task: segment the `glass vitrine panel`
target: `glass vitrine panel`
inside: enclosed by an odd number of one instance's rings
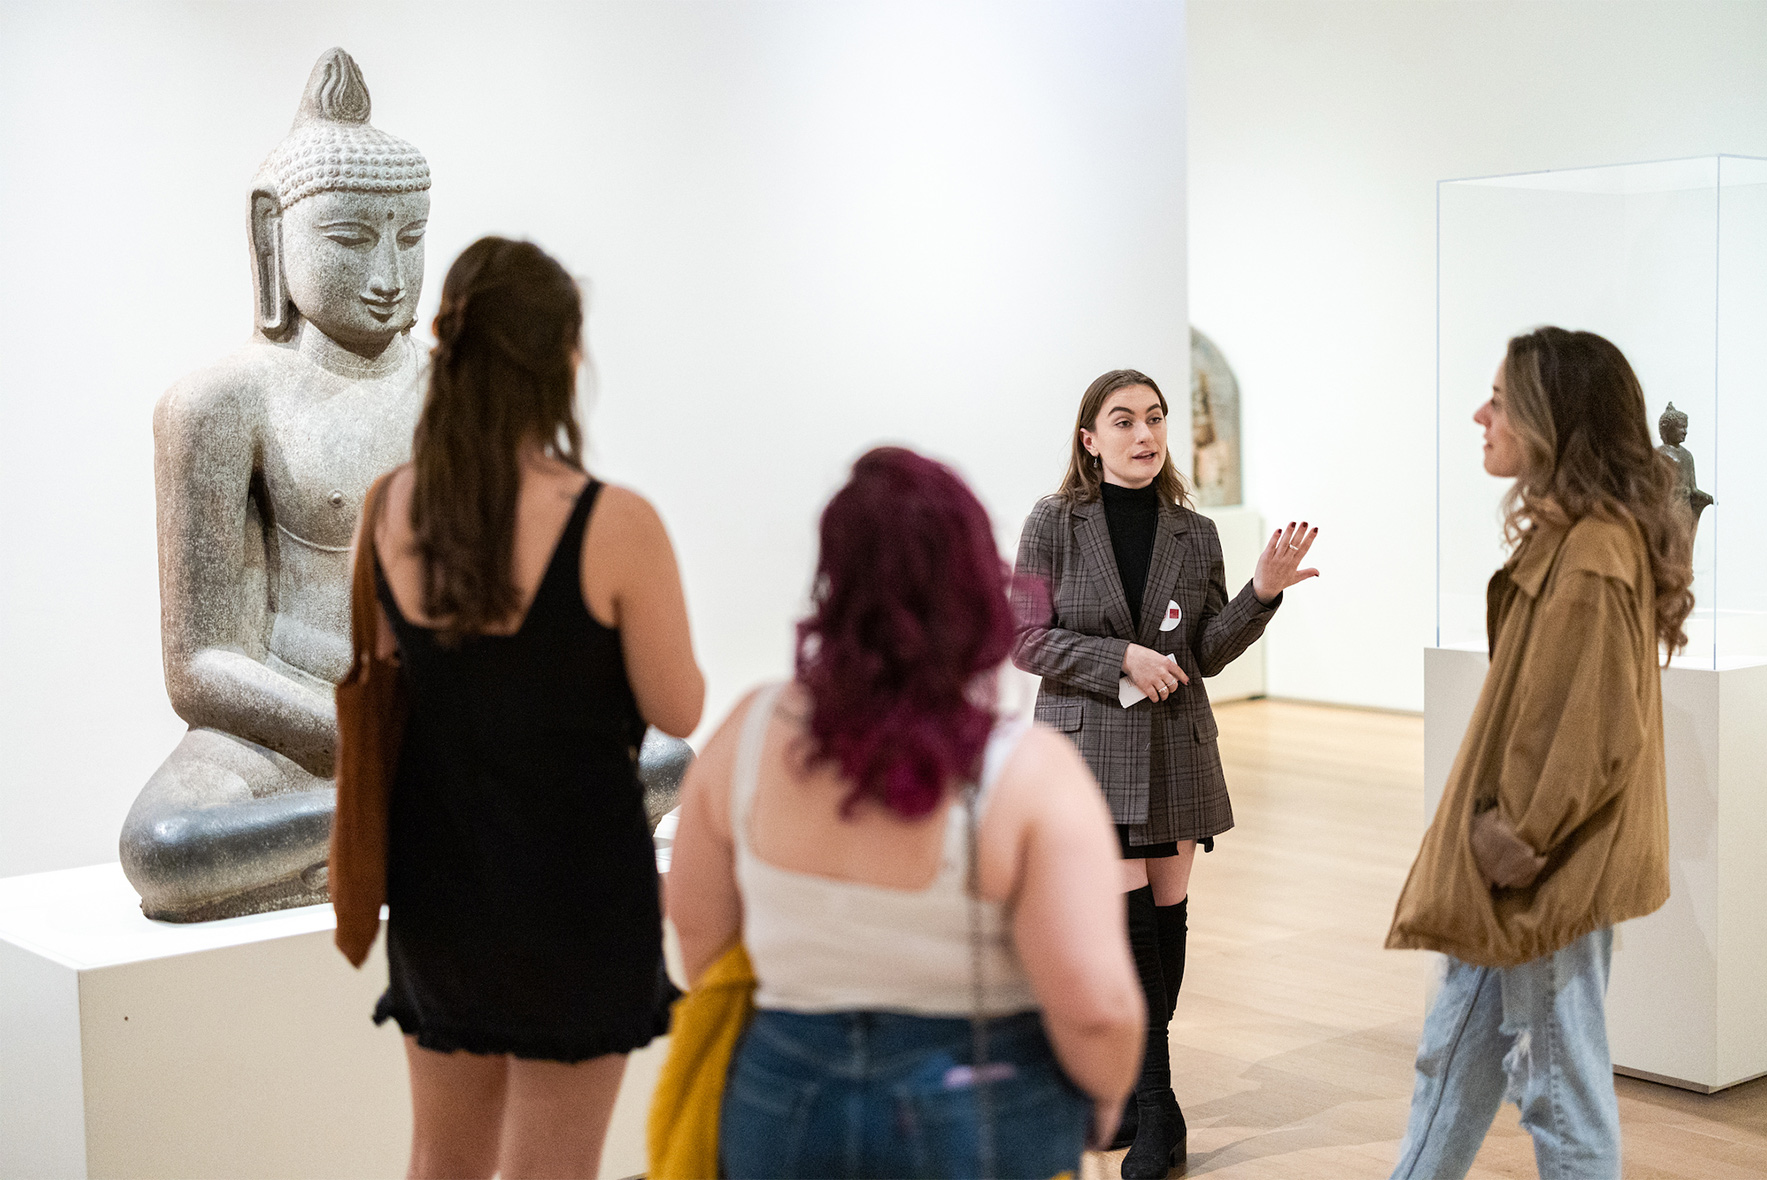
[[[1694,553],[1696,609],[1687,627],[1691,643],[1677,662],[1712,668],[1767,663],[1767,547],[1748,536],[1749,523],[1767,518],[1767,160],[1723,156],[1441,182],[1438,191],[1437,643],[1449,647],[1485,648],[1485,583],[1503,559],[1499,502],[1509,483],[1483,472],[1480,429],[1470,417],[1487,397],[1508,338],[1543,324],[1598,332],[1626,353],[1644,388],[1654,442],[1659,417],[1670,402],[1688,416],[1685,447],[1693,456],[1699,487],[1715,498],[1700,519]]]

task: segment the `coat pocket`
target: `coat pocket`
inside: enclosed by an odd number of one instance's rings
[[[1214,742],[1218,736],[1218,727],[1211,711],[1206,710],[1199,715],[1192,718],[1192,731],[1194,741],[1200,744],[1207,742]]]
[[[1059,700],[1040,702],[1035,709],[1035,718],[1060,731],[1068,733],[1076,733],[1081,730],[1083,702],[1076,700]]]

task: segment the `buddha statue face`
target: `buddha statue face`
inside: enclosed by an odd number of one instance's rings
[[[281,215],[282,268],[289,300],[303,317],[343,347],[372,356],[413,325],[424,274],[423,240],[429,208],[428,191],[397,193],[327,191],[305,198]]]
[[[1671,401],[1658,422],[1659,435],[1665,445],[1673,447],[1679,446],[1685,441],[1687,430],[1688,418],[1685,413],[1677,410]]]
[[[413,325],[423,277],[423,237],[429,209],[427,163],[415,147],[372,126],[370,98],[359,69],[349,55],[336,48],[320,58],[310,78],[290,132],[261,167],[251,195],[250,229],[258,329],[268,340],[287,340],[303,318],[338,344],[365,357],[375,356]]]

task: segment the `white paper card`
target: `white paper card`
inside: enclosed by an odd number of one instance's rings
[[[1141,691],[1125,673],[1119,680],[1119,700],[1123,708],[1127,708],[1146,698],[1146,694]],[[1167,653],[1166,658],[1176,666],[1176,658],[1174,654]]]

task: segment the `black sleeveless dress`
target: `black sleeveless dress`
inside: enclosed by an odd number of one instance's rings
[[[580,555],[586,524],[601,485],[592,479],[578,499],[524,621],[512,636],[468,636],[452,647],[401,615],[377,563],[377,592],[396,634],[411,705],[390,808],[387,948],[390,982],[374,1013],[376,1024],[390,1018],[425,1048],[571,1062],[639,1048],[667,1030],[668,1003],[677,995],[664,970],[658,876],[635,763],[644,727],[626,675],[619,634],[596,623],[582,600]]]

